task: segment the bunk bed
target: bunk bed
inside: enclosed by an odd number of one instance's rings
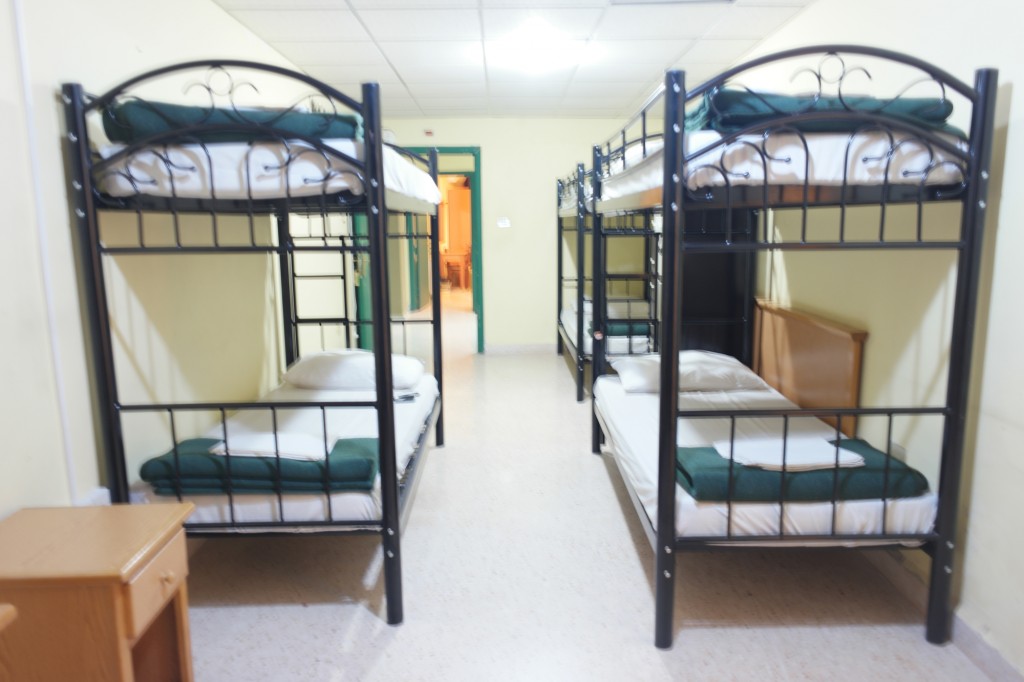
[[[557,181],[557,298],[556,347],[559,355],[568,351],[574,368],[577,402],[584,400],[586,366],[592,362],[596,326],[592,285],[594,281],[592,247],[587,242],[595,239],[591,174],[580,163],[571,175]],[[602,337],[604,352],[615,356],[647,353],[657,351],[657,258],[660,230],[639,229],[634,225],[615,234],[626,242],[641,240],[641,247],[627,243],[619,250],[627,255],[615,269],[602,262],[602,278],[609,290],[605,297],[605,313],[610,318],[598,335]]]
[[[648,167],[662,145],[662,135],[649,128],[645,111],[636,118],[641,135],[630,139],[627,126],[615,139],[593,149],[593,167],[599,169],[596,179],[589,173],[589,183],[578,188],[580,212],[576,222],[585,225],[591,240],[586,259],[593,264],[591,277],[584,280],[591,286],[583,305],[588,336],[580,338],[586,344],[586,360],[594,363],[593,380],[606,372],[609,360],[620,355],[659,352],[660,320],[662,224],[660,211],[648,208],[617,212],[594,212],[594,204],[621,195],[621,185],[604,190],[605,180],[613,181],[633,174],[638,163]],[[750,333],[753,316],[756,258],[752,252],[686,254],[683,294],[677,317],[682,323],[681,347],[709,349],[733,355],[749,363],[751,358]],[[691,240],[715,240],[725,225],[725,213],[716,209],[693,213],[687,229]],[[750,240],[758,222],[759,210],[746,207],[729,212],[732,240]],[[639,270],[625,273],[611,254],[629,243],[642,245],[632,260],[643,264]],[[569,330],[575,329],[576,300],[560,316],[560,325]],[[560,220],[570,214],[563,199]],[[601,435],[595,425],[594,441],[597,448]],[[568,183],[560,183],[563,198]],[[585,248],[583,240],[578,240],[577,249]],[[578,370],[578,385],[582,383],[582,372]]]
[[[436,153],[423,157],[382,142],[378,85],[363,84],[360,101],[303,74],[275,66],[236,60],[186,62],[143,73],[96,97],[74,83],[63,85],[69,188],[87,308],[99,420],[112,499],[119,503],[189,499],[197,506],[185,527],[190,535],[313,533],[380,535],[382,545],[388,623],[403,621],[400,538],[431,429],[436,445],[443,445],[442,383]],[[397,305],[388,251],[414,250],[430,263],[430,308],[415,315]],[[201,375],[226,365],[201,395],[184,380],[161,386],[162,362],[176,368],[198,360]],[[131,269],[163,274],[167,291],[149,294],[130,280]],[[260,325],[231,333],[244,319],[234,311],[252,296]],[[258,368],[231,361],[251,344],[265,353]],[[159,330],[163,310],[147,311],[146,302],[166,300],[177,310]],[[155,358],[153,337],[169,337],[168,348]],[[194,282],[209,277],[218,286],[196,292]],[[136,316],[151,319],[149,331],[135,332]],[[401,353],[394,353],[393,334],[400,337]],[[239,347],[218,350],[228,338]]]
[[[671,647],[677,552],[752,547],[920,547],[931,559],[926,638],[938,644],[951,636],[951,590],[973,331],[991,149],[996,71],[979,69],[973,88],[927,62],[887,50],[839,45],[796,49],[752,60],[688,90],[682,71],[667,72],[664,85],[604,150],[620,152],[655,128],[665,136],[647,146],[634,165],[600,170],[594,212],[603,221],[655,210],[663,219],[661,354],[614,363],[615,373],[597,377],[594,390],[595,419],[655,551],[655,645]],[[745,343],[751,358],[694,346],[682,348],[686,325],[680,320],[691,256],[709,254],[753,254],[765,259],[790,251],[906,254],[916,249],[949,253],[956,268],[948,341],[948,372],[941,404],[861,405],[859,390],[860,359],[866,334],[766,302],[754,308]],[[906,464],[892,424],[903,419],[932,424],[936,436],[926,449],[934,470],[922,472]],[[969,127],[959,132],[946,121],[954,107]],[[772,229],[774,217],[785,214],[790,228],[784,235]],[[953,225],[936,225],[935,210],[951,212]],[[710,214],[718,214],[712,230],[694,229]],[[852,93],[875,83],[872,98]],[[870,329],[872,339],[883,339],[886,329]],[[752,231],[742,218],[756,211]]]

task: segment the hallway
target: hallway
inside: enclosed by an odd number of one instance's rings
[[[394,628],[385,623],[379,548],[374,537],[274,537],[209,539],[193,557],[189,581],[196,675],[199,681],[372,680],[515,681],[570,680],[987,680],[956,646],[935,647],[924,640],[923,617],[860,554],[822,551],[696,553],[679,557],[675,647],[663,652],[653,646],[652,552],[611,459],[590,454],[590,403],[576,403],[572,378],[556,353],[475,355],[475,318],[460,293],[445,292],[444,326],[446,445],[426,452],[418,491],[402,538],[405,623]]]

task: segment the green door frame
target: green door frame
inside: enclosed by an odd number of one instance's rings
[[[480,147],[450,146],[452,147],[436,147],[440,157],[446,154],[461,155],[472,155],[474,159],[474,171],[455,171],[442,173],[438,175],[464,175],[469,179],[471,192],[472,276],[473,310],[477,317],[477,353],[483,353],[485,345],[484,340],[483,272],[482,259],[483,242],[482,233],[481,184],[481,154]],[[430,151],[431,147],[408,147],[414,153],[425,154]]]

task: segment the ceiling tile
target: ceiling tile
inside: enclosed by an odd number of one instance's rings
[[[589,47],[596,61],[617,63],[626,62],[635,62],[649,64],[670,64],[674,62],[695,44],[693,40],[687,39],[663,40],[614,40],[602,39],[591,42]]]
[[[545,97],[563,97],[568,85],[568,79],[564,78],[536,81],[531,82],[527,85],[518,81],[491,82],[488,89],[491,96],[500,97],[513,97],[522,95],[525,87],[528,87],[530,96]]]
[[[314,66],[306,69],[307,73],[316,78],[328,81],[355,82],[359,83],[373,81],[381,83],[402,83],[398,76],[389,65],[380,66]]]
[[[245,9],[275,10],[336,9],[339,5],[338,0],[218,0],[212,0],[218,5],[226,10]]]
[[[404,41],[402,42],[382,42],[378,44],[389,62],[399,69],[406,66],[424,66],[443,67],[438,69],[439,76],[444,74],[446,66],[468,64],[483,65],[483,53],[480,41],[429,42],[425,41]]]
[[[728,12],[712,27],[705,34],[705,38],[743,38],[760,39],[776,30],[783,24],[797,14],[803,8],[790,6],[781,7],[755,6],[735,6],[727,8]]]
[[[558,106],[561,101],[562,97],[538,97],[520,94],[515,96],[489,96],[488,101],[492,109],[496,107],[504,109],[515,110],[545,108],[553,108]]]
[[[726,13],[729,7],[723,4],[708,4],[701,3],[684,5],[637,5],[608,7],[595,33],[596,37],[602,39],[664,39],[700,37]]]
[[[484,46],[489,78],[504,80],[532,80],[540,78],[559,77],[567,78],[577,67],[573,60],[576,55],[583,54],[587,44],[583,41],[571,41],[560,50],[560,55],[553,55],[548,58],[538,58],[539,53],[529,46],[524,46],[514,54],[510,54],[502,45],[487,41]],[[563,54],[567,58],[559,58]]]
[[[754,47],[758,41],[751,39],[706,39],[695,42],[691,48],[682,55],[675,63],[684,68],[689,64],[700,63],[732,63],[738,61],[743,55]]]
[[[485,8],[492,7],[590,7],[603,8],[608,5],[608,0],[480,0],[480,5]]]
[[[485,83],[484,66],[480,64],[452,64],[439,69],[429,63],[410,65],[396,69],[405,82],[430,81],[443,80],[450,83]]]
[[[381,96],[381,103],[382,109],[386,111],[390,108],[396,108],[409,109],[418,107],[419,103],[414,98],[403,92],[389,94],[382,89]]]
[[[648,82],[660,79],[666,68],[664,64],[640,64],[632,62],[620,62],[592,65],[582,65],[575,71],[574,80],[579,81],[619,81]]]
[[[352,12],[336,10],[299,11],[290,9],[282,11],[260,10],[231,11],[231,15],[267,42],[279,42],[367,40],[370,38]]]
[[[454,98],[465,97],[484,97],[487,93],[487,85],[483,81],[464,83],[438,82],[428,82],[416,80],[406,81],[406,86],[415,97],[426,97],[437,98],[450,97]]]
[[[747,6],[751,5],[756,6],[798,6],[802,7],[811,4],[815,0],[734,0],[735,3],[740,6]]]
[[[359,16],[376,39],[380,41],[421,40],[475,40],[481,37],[479,14],[476,10],[450,9],[426,10],[417,9],[400,11],[378,10],[359,10]]]
[[[373,42],[331,42],[276,42],[271,45],[293,62],[302,66],[328,65],[339,64],[356,66],[369,65],[378,65],[386,63],[384,56]]]
[[[690,88],[740,61],[757,43],[815,0],[733,0],[729,3],[610,5],[608,0],[213,0],[301,69],[358,99],[361,81],[380,81],[385,115],[397,117],[442,116],[538,116],[626,118],[633,114],[663,80],[666,67],[685,69]],[[557,62],[558,55],[542,56],[530,73],[525,57],[542,53],[530,48],[502,65],[492,43],[533,16],[537,16],[574,41],[566,52],[584,58],[580,66],[563,66],[543,71]]]
[[[635,98],[631,97],[625,98],[580,98],[568,97],[562,100],[561,105],[565,110],[574,112],[578,115],[584,115],[590,117],[603,117],[612,113],[617,117],[625,117],[632,113],[628,106]],[[608,131],[610,135],[612,131]]]
[[[528,9],[483,9],[484,36],[489,40],[498,39],[518,29],[533,17],[537,17],[556,31],[571,39],[586,39],[590,37],[602,13],[600,9],[532,8]]]
[[[640,85],[638,81],[634,80],[619,82],[607,80],[582,80],[572,79],[565,92],[566,98],[613,98],[625,96],[631,97],[636,95],[642,90],[649,90],[649,84]]]
[[[436,8],[444,9],[453,8],[474,8],[478,6],[477,0],[348,0],[348,4],[355,9],[413,9]],[[340,0],[332,0],[336,3]]]
[[[417,103],[425,110],[447,108],[463,110],[468,109],[486,109],[486,98],[474,97],[465,98],[429,97],[417,97]]]

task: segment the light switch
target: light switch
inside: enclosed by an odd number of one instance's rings
[[[511,228],[511,220],[507,217],[499,217],[497,220],[497,228]]]

